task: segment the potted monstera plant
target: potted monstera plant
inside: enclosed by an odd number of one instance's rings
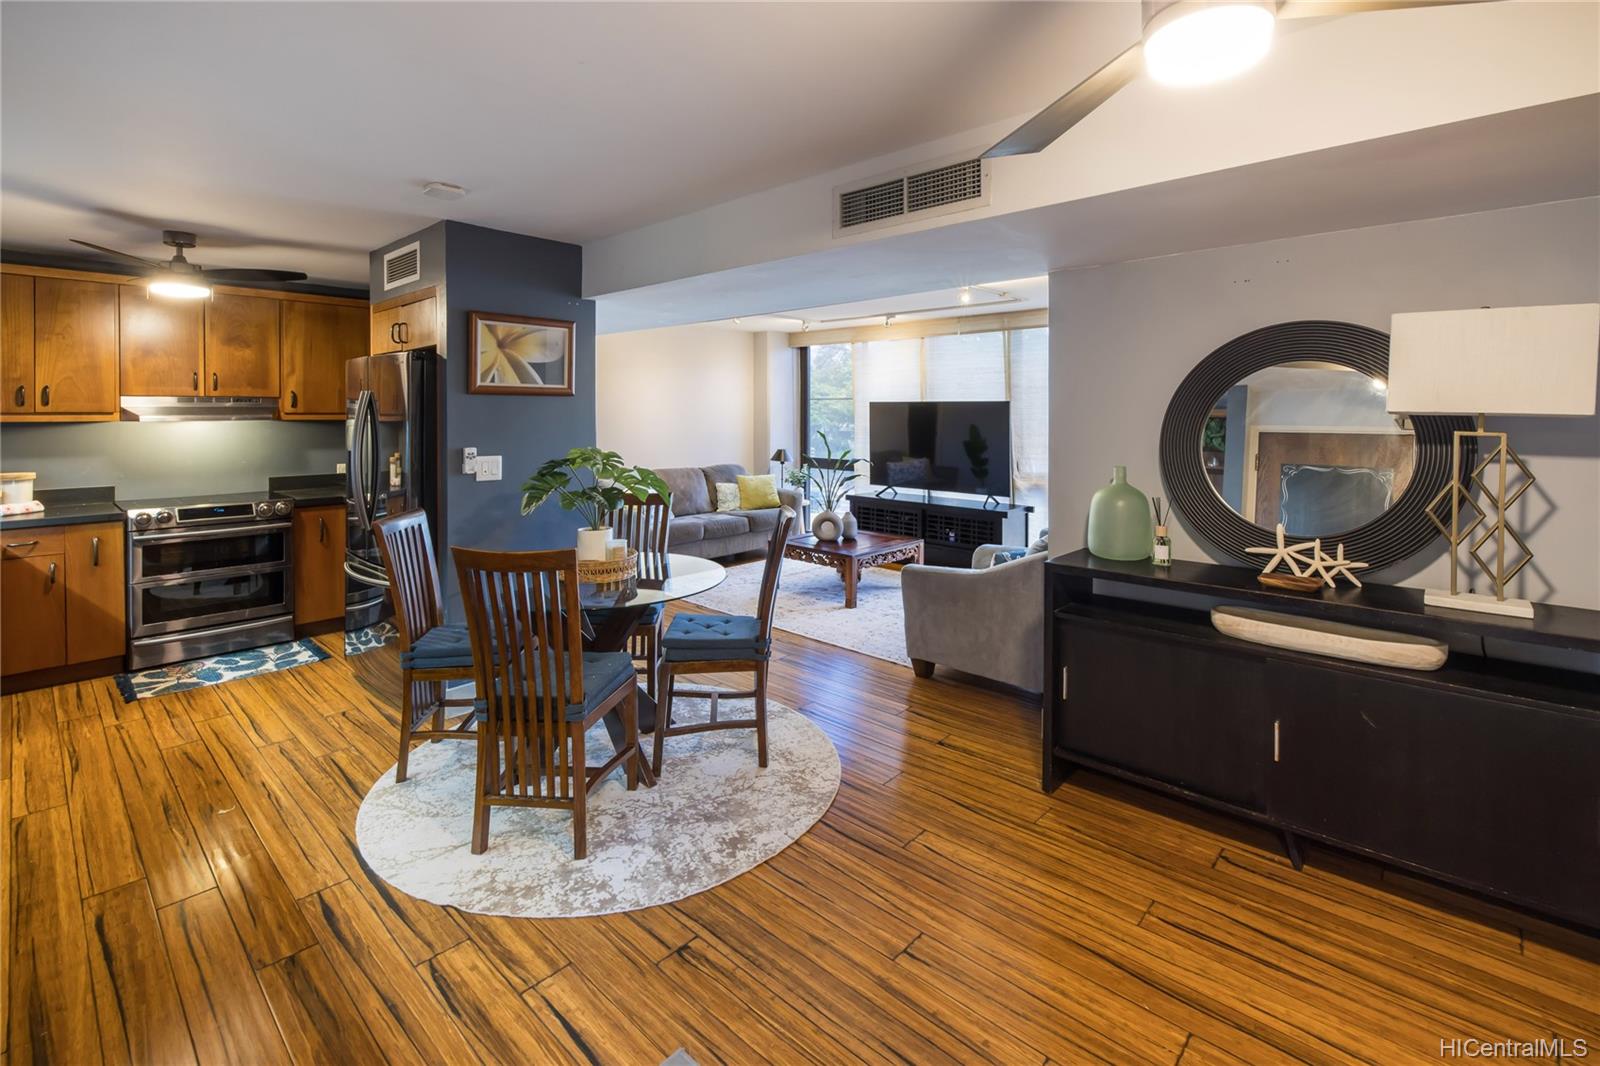
[[[563,509],[578,513],[584,522],[577,535],[578,559],[603,560],[613,531],[606,523],[609,515],[630,495],[644,497],[653,491],[665,497],[670,493],[664,481],[653,471],[643,467],[630,467],[617,452],[590,447],[573,449],[565,455],[546,462],[526,481],[522,489],[521,514],[525,516],[553,497]]]

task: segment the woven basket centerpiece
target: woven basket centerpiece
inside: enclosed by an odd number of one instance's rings
[[[638,549],[628,548],[622,557],[603,560],[578,560],[577,567],[580,580],[590,583],[607,583],[622,582],[637,576]]]

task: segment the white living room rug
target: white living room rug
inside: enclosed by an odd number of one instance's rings
[[[775,628],[891,662],[909,666],[904,637],[904,613],[901,595],[901,576],[898,569],[873,568],[864,572],[858,585],[856,608],[844,607],[844,588],[839,574],[831,568],[790,559],[785,560],[776,603]],[[754,616],[764,564],[756,562],[728,566],[728,577],[715,588],[687,601],[723,613]]]
[[[477,913],[540,918],[588,916],[634,910],[675,901],[722,884],[780,852],[814,825],[830,807],[840,782],[840,761],[832,742],[820,728],[794,710],[768,700],[769,766],[758,769],[754,730],[727,730],[667,738],[658,785],[629,792],[620,767],[589,798],[587,859],[573,860],[570,811],[499,807],[491,812],[488,849],[480,856],[470,852],[476,745],[456,742],[424,744],[412,750],[407,781],[396,785],[393,766],[369,791],[356,817],[357,844],[366,863],[389,883],[415,897]],[[678,698],[673,711],[676,721],[705,721],[708,701]],[[722,700],[719,718],[751,717],[753,700]],[[586,738],[597,758],[613,751],[601,723]]]

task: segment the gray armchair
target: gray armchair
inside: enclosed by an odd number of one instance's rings
[[[987,565],[999,549],[980,549],[974,560],[975,567],[981,558],[985,568],[968,570],[911,564],[901,570],[906,646],[917,676],[930,677],[935,664],[1003,682],[1031,692],[1040,692],[1043,684],[1042,648],[1045,551],[1038,550],[994,566]]]

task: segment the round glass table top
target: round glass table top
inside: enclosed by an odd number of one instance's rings
[[[601,583],[581,582],[578,586],[580,605],[585,609],[643,607],[697,595],[717,586],[726,578],[726,569],[716,561],[688,555],[641,553],[638,564],[638,575],[626,581]]]

